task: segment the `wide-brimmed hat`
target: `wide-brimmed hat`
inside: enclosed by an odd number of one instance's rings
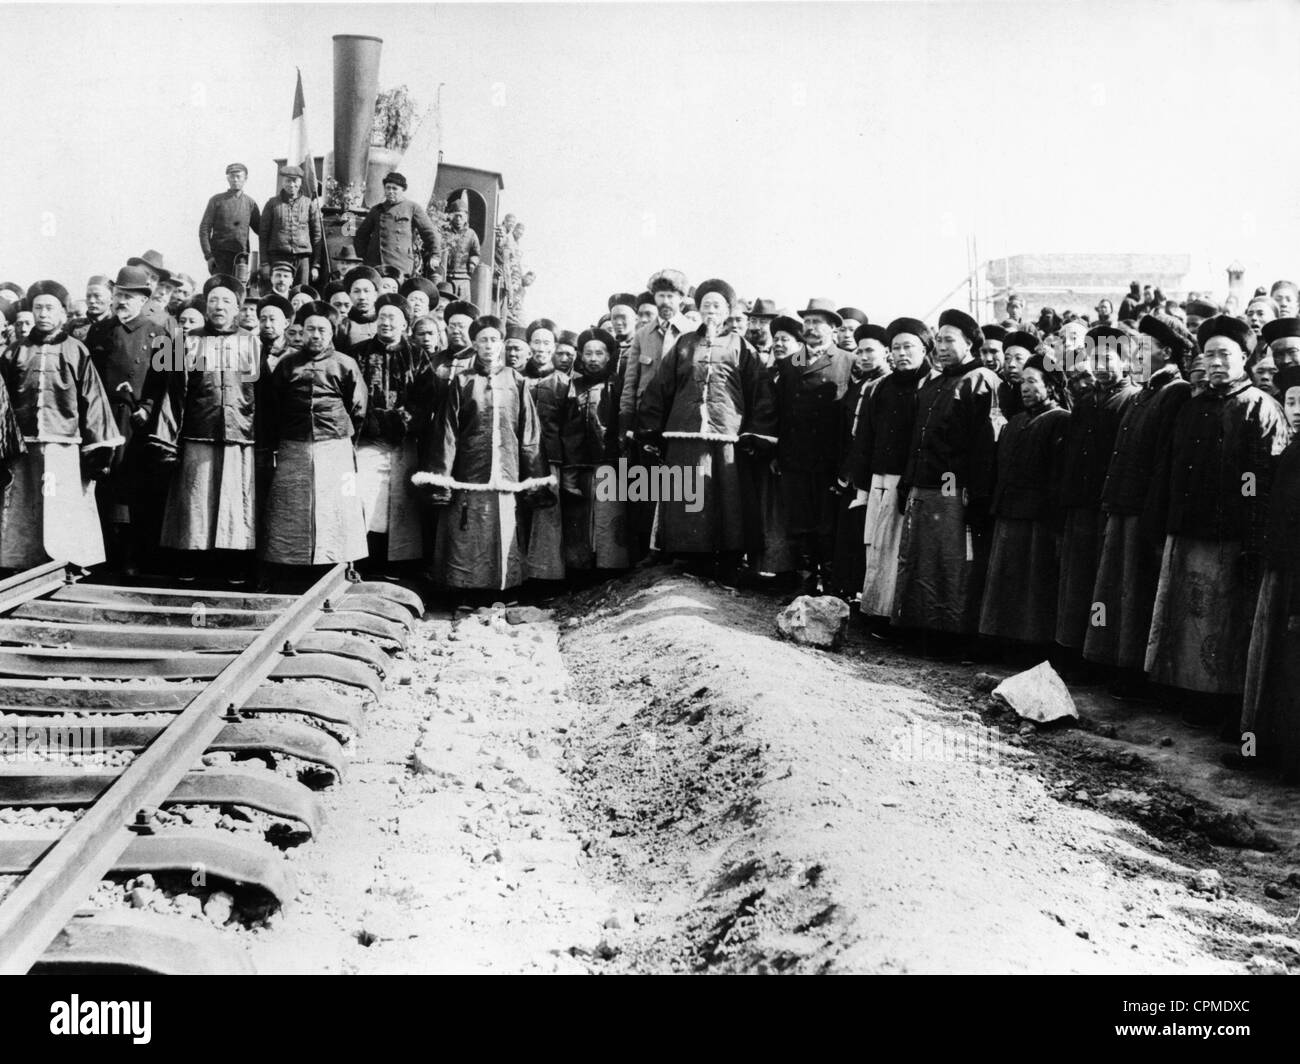
[[[796,312],[802,318],[814,313],[828,318],[833,326],[839,326],[843,324],[843,319],[835,305],[833,300],[826,298],[811,298],[807,307]]]
[[[163,256],[157,250],[149,249],[140,256],[127,259],[127,266],[145,266],[152,270],[163,279],[170,279],[171,271],[165,266]]]
[[[756,298],[751,307],[749,313],[750,317],[772,318],[776,316],[778,312],[778,308],[773,300],[761,298]]]

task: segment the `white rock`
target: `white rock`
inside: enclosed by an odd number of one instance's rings
[[[1223,888],[1223,877],[1217,870],[1205,869],[1194,874],[1191,885],[1193,889],[1199,892],[1217,895],[1221,893]]]
[[[203,913],[208,920],[217,926],[223,926],[232,914],[234,900],[230,894],[218,891],[211,895],[203,904]]]
[[[848,605],[840,599],[830,596],[799,596],[778,615],[776,623],[778,633],[784,638],[806,645],[835,649],[841,645],[846,634],[850,613]]]
[[[1260,955],[1253,955],[1247,963],[1247,968],[1252,974],[1263,975],[1286,975],[1290,973],[1286,964],[1278,960]]]
[[[1078,720],[1078,712],[1067,687],[1048,662],[1044,661],[1031,669],[1017,674],[1005,680],[994,689],[993,694],[1002,697],[1021,717],[1034,722],[1048,722],[1068,717]]]

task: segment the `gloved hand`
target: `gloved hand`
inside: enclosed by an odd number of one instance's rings
[[[897,503],[898,511],[901,515],[906,513],[911,487],[911,485],[900,482],[897,491]]]
[[[84,480],[98,481],[104,479],[108,474],[112,465],[115,448],[109,447],[101,447],[82,452],[80,458],[82,476]]]
[[[758,459],[769,457],[775,451],[775,444],[771,441],[752,435],[743,435],[736,446],[744,453]]]
[[[519,498],[522,505],[537,511],[548,509],[557,505],[558,500],[550,485],[540,485],[525,490],[519,493]]]

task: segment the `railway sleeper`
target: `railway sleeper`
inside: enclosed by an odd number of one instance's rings
[[[19,714],[61,714],[78,711],[108,714],[135,714],[151,712],[178,713],[207,686],[199,683],[92,683],[0,679],[0,712]],[[306,679],[288,681],[269,681],[260,685],[239,711],[242,716],[256,719],[259,714],[271,713],[302,716],[315,720],[329,733],[344,740],[360,732],[364,714],[357,698],[340,693],[324,683]],[[80,718],[83,725],[91,722]]]
[[[221,889],[235,897],[238,911],[256,920],[289,904],[298,892],[294,874],[279,850],[263,841],[216,829],[180,829],[133,837],[121,855],[114,862],[106,878],[123,881],[144,874],[154,876],[165,889],[174,887],[176,893],[187,893],[197,887],[209,893]],[[0,839],[0,875],[26,875],[59,838],[53,834]]]
[[[74,649],[30,647],[0,647],[0,676],[18,678],[62,677],[66,678],[131,679],[150,677],[166,680],[213,679],[237,656],[233,654],[202,654],[132,649]],[[324,653],[297,653],[282,656],[271,673],[273,679],[311,678],[331,681],[368,690],[377,698],[382,694],[382,682],[372,669],[354,660]]]
[[[176,805],[194,805],[246,807],[301,824],[309,837],[317,835],[321,824],[321,811],[313,793],[302,784],[270,772],[224,768],[193,771],[186,774],[162,804],[164,808]],[[0,764],[0,805],[19,807],[53,807],[74,808],[92,805],[119,775],[111,771],[66,770],[49,763]]]
[[[213,927],[185,917],[138,911],[121,910],[79,914],[63,928],[31,971],[40,974],[112,974],[145,973],[185,975],[257,974],[249,952],[237,941]]]
[[[245,756],[267,753],[289,756],[311,765],[326,769],[335,784],[343,779],[347,757],[340,742],[321,728],[282,721],[261,721],[251,718],[226,725],[208,747],[207,752],[223,751]],[[113,750],[142,751],[164,731],[167,725],[160,723],[114,722],[100,723],[81,718],[31,717],[0,720],[0,732],[22,737],[30,743],[30,737],[38,737],[51,756],[60,756],[77,749],[83,737],[92,740],[96,748],[89,753]]]

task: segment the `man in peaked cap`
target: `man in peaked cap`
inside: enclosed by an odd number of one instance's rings
[[[259,247],[263,260],[283,260],[291,264],[294,271],[293,283],[306,284],[315,279],[312,264],[319,256],[323,242],[323,223],[318,203],[302,194],[303,173],[299,166],[284,166],[279,170],[280,190],[263,206],[260,218]]]
[[[248,169],[241,163],[231,163],[225,170],[228,189],[213,196],[209,200],[200,221],[199,240],[202,253],[210,274],[235,274],[235,257],[251,250],[250,233],[260,233],[261,213],[256,202],[243,191]]]
[[[854,307],[844,307],[837,310],[841,319],[841,325],[835,330],[835,342],[840,349],[851,352],[855,350],[854,333],[859,326],[868,324],[868,318],[864,311]]]
[[[163,572],[167,568],[159,550],[167,481],[148,463],[145,445],[147,435],[139,431],[151,416],[169,372],[180,369],[178,357],[184,352],[178,329],[172,318],[158,319],[145,312],[151,289],[146,272],[139,266],[124,266],[118,273],[113,291],[113,314],[90,330],[86,343],[92,361],[105,386],[112,414],[123,443],[114,453],[112,465],[96,496],[107,539],[108,560],[131,576],[138,571]]]
[[[415,275],[425,268],[433,275],[441,268],[442,251],[440,234],[423,207],[406,197],[407,180],[401,173],[391,172],[383,179],[384,199],[371,208],[357,229],[355,245],[365,263],[374,267],[393,266],[404,276]],[[419,261],[416,256],[415,242],[417,235],[420,242]]]
[[[1238,717],[1244,685],[1248,643],[1259,589],[1269,493],[1275,461],[1292,436],[1279,403],[1251,384],[1245,367],[1255,335],[1245,321],[1218,314],[1202,322],[1196,337],[1205,359],[1207,388],[1187,399],[1174,420],[1168,463],[1169,475],[1164,551],[1144,666],[1152,682],[1180,689],[1190,722],[1223,724],[1239,742]]]
[[[453,287],[453,297],[459,300],[468,300],[472,298],[471,283],[473,276],[481,261],[481,249],[479,237],[469,226],[469,206],[467,194],[463,191],[448,203],[451,228],[444,247],[442,274]]]

